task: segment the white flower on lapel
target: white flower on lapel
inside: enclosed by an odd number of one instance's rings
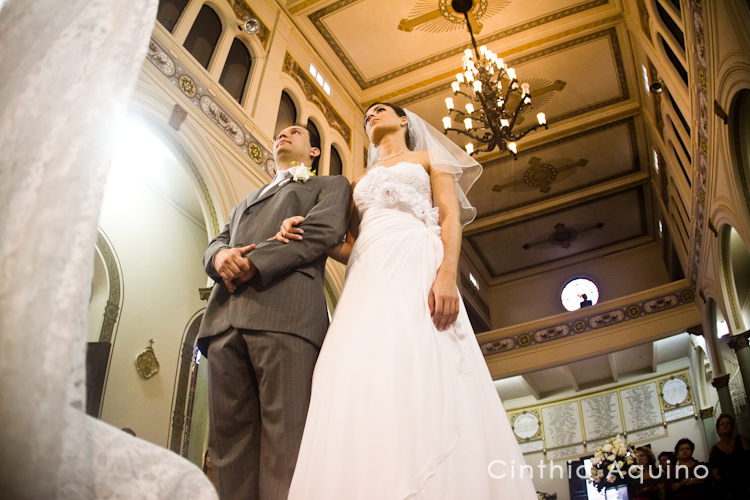
[[[291,171],[291,177],[294,182],[303,183],[307,182],[312,176],[315,176],[315,172],[313,172],[311,168],[301,163],[296,162],[292,162]]]

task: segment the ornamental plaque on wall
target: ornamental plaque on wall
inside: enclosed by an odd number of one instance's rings
[[[159,370],[159,364],[152,346],[154,341],[150,338],[149,344],[142,353],[137,356],[135,362],[138,373],[145,379],[148,379],[154,376]]]

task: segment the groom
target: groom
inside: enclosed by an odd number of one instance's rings
[[[307,177],[307,169],[293,166],[293,161],[314,167],[320,154],[318,135],[299,124],[281,130],[274,142],[274,154],[278,172],[270,184],[249,194],[234,208],[224,229],[209,245],[204,257],[205,270],[215,282],[198,334],[198,347],[208,359],[210,429],[209,434],[210,452],[220,499],[286,500],[297,457],[309,402],[313,368],[328,325],[324,288],[326,250],[340,242],[346,233],[350,188],[345,176]],[[266,240],[275,234],[284,219],[296,215],[304,215],[304,239],[293,246]]]

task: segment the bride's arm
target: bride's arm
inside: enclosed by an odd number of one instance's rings
[[[350,203],[349,216],[348,218],[349,222],[348,230],[344,240],[339,244],[327,250],[328,256],[346,265],[358,233],[359,222],[359,218],[356,207],[352,198]],[[301,216],[296,216],[285,219],[282,223],[279,232],[268,240],[275,239],[285,244],[292,240],[302,240],[304,232],[303,228],[295,227],[304,222],[305,218]],[[355,180],[351,186],[352,192],[356,183]]]
[[[431,289],[429,297],[429,304],[434,324],[440,330],[444,330],[455,322],[459,311],[459,298],[457,286],[457,277],[462,231],[459,204],[453,174],[439,171],[435,169],[430,169],[430,174],[434,204],[439,210],[442,243],[444,248],[444,256]]]

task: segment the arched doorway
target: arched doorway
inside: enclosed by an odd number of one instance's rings
[[[138,437],[168,448],[181,347],[186,324],[205,306],[197,291],[206,284],[206,276],[201,264],[209,233],[206,225],[214,226],[212,208],[206,204],[205,185],[194,166],[168,134],[150,126],[148,121],[130,117],[118,131],[118,143],[104,196],[99,224],[118,260],[121,276],[122,296],[117,328],[111,339],[111,347],[101,405],[101,419],[117,427],[133,429]],[[149,347],[151,339],[159,371],[147,378],[136,368],[135,359]]]
[[[732,318],[727,318],[734,327],[729,329],[738,332],[742,332],[750,327],[750,254],[740,234],[730,225],[722,226],[720,243],[721,247],[721,257],[724,286],[729,308],[727,312]]]

